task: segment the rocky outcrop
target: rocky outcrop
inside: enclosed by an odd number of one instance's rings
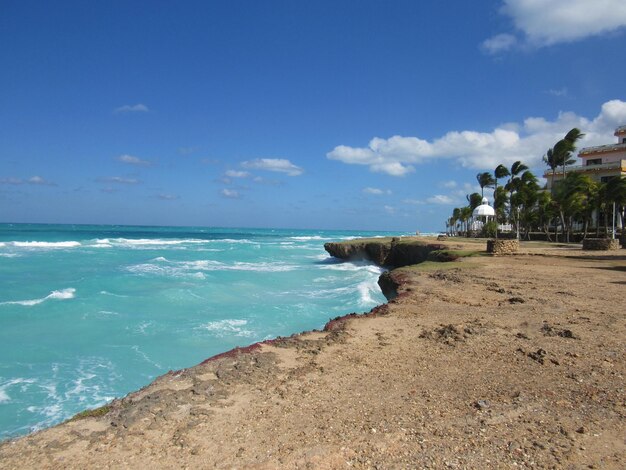
[[[353,261],[358,260],[367,260],[381,266],[394,268],[421,263],[428,260],[445,261],[456,259],[452,253],[446,251],[446,246],[442,244],[428,243],[417,241],[404,241],[399,238],[384,238],[380,239],[364,239],[327,243],[323,246],[330,255],[340,259]]]

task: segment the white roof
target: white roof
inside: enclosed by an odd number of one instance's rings
[[[478,206],[474,209],[473,214],[474,217],[487,216],[495,216],[495,212],[494,208],[489,205],[488,200],[485,196],[482,200],[482,204]]]

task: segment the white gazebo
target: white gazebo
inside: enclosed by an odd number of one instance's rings
[[[483,218],[486,224],[491,218],[495,218],[495,211],[493,207],[489,205],[487,197],[483,197],[481,205],[478,206],[474,209],[472,214],[474,221],[472,224],[472,230],[481,230],[483,225]]]

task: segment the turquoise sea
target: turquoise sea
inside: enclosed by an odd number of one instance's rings
[[[323,243],[365,236],[402,235],[398,233],[268,229],[229,229],[223,228],[0,224],[0,439],[20,435],[58,423],[87,408],[97,407],[140,388],[165,372],[194,365],[215,354],[262,340],[322,327],[328,319],[352,312],[364,312],[385,301],[377,285],[380,268],[362,263],[342,263],[329,257],[323,248]]]

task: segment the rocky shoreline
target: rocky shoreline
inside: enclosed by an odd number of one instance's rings
[[[337,248],[346,256],[373,256],[384,265],[392,265],[399,253],[426,259],[419,265],[406,265],[383,274],[380,282],[391,301],[364,315],[353,314],[330,321],[324,329],[256,344],[215,356],[192,368],[166,374],[135,393],[55,427],[0,445],[0,468],[520,468],[625,468],[626,450],[623,435],[626,397],[624,391],[626,328],[625,316],[626,257],[619,252],[592,255],[577,248],[524,244],[518,254],[504,257],[469,256],[485,250],[484,242],[426,241],[389,239],[374,248],[371,241],[356,241]],[[428,261],[438,259],[458,259],[450,264]]]

